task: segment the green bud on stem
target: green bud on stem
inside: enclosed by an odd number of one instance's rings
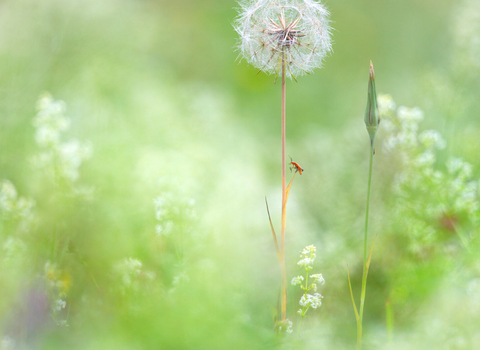
[[[368,97],[365,115],[364,122],[365,120],[366,127],[370,137],[372,148],[374,144],[376,134],[380,120],[378,116],[378,111],[376,91],[375,84],[375,77],[374,70],[372,62],[370,62],[370,74],[368,88]]]

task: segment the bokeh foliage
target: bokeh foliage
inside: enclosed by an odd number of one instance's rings
[[[280,222],[280,89],[272,80],[236,58],[234,22],[236,1],[195,0],[165,1],[143,0],[65,1],[3,0],[0,5],[0,177],[10,180],[24,211],[32,199],[32,220],[24,230],[21,216],[1,212],[0,320],[2,333],[16,340],[18,348],[73,349],[261,349],[278,348],[283,341],[293,349],[314,344],[318,348],[352,348],[355,342],[355,320],[348,293],[345,263],[349,263],[356,296],[361,284],[362,245],[369,143],[363,122],[367,90],[369,59],[375,63],[378,92],[391,94],[398,105],[419,106],[425,113],[419,132],[430,128],[441,132],[447,147],[436,151],[433,169],[448,175],[447,163],[451,156],[462,158],[472,166],[468,181],[479,181],[480,44],[477,17],[480,7],[475,0],[451,1],[416,0],[396,1],[341,0],[327,2],[332,17],[334,52],[317,73],[287,84],[287,152],[306,169],[293,183],[287,217],[287,264],[290,276],[299,275],[298,252],[312,243],[318,248],[316,266],[325,278],[323,306],[305,318],[301,334],[283,338],[272,332],[280,279],[264,201],[267,194],[274,223]],[[381,123],[377,141],[371,209],[371,231],[378,236],[369,275],[364,325],[367,348],[418,348],[473,349],[480,340],[475,314],[480,304],[478,226],[464,211],[447,211],[443,217],[429,216],[428,205],[441,202],[433,195],[443,186],[425,182],[421,192],[411,185],[396,193],[395,178],[409,169],[399,153],[385,153],[381,144],[388,136]],[[92,144],[92,156],[82,162],[76,186],[60,185],[32,161],[41,150],[35,140],[36,100],[46,91],[65,102],[70,128],[61,134],[64,142],[75,139]],[[408,219],[418,213],[425,225],[433,227],[435,239],[423,241],[412,235]],[[394,318],[393,340],[388,344],[384,303],[391,302]],[[289,313],[294,322],[300,294],[292,287],[289,291]],[[51,306],[64,289],[66,305],[56,316]],[[66,319],[69,327],[56,325]]]

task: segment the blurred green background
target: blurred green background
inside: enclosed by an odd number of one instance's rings
[[[331,14],[334,52],[314,74],[287,83],[287,153],[306,170],[295,178],[287,210],[287,265],[289,278],[301,273],[296,263],[300,249],[313,243],[318,249],[314,273],[322,273],[327,283],[320,291],[324,298],[321,309],[309,311],[300,332],[280,337],[272,331],[281,279],[264,203],[267,195],[274,223],[279,229],[281,192],[280,85],[239,58],[233,22],[237,14],[235,1],[225,0],[105,0],[101,1],[29,0],[2,0],[0,8],[0,179],[9,179],[21,197],[34,199],[33,221],[22,229],[23,218],[1,214],[0,323],[3,349],[265,349],[286,348],[352,349],[356,339],[355,319],[348,290],[346,264],[350,266],[355,296],[360,295],[363,229],[368,162],[368,137],[363,123],[370,59],[375,65],[377,92],[390,94],[399,106],[420,107],[426,115],[420,130],[435,129],[445,137],[447,147],[437,154],[436,170],[446,172],[445,162],[449,156],[461,157],[472,165],[471,181],[479,178],[480,118],[480,5],[477,0],[448,1],[420,0],[391,1],[343,0],[326,2]],[[480,322],[469,313],[480,308],[477,211],[465,220],[454,208],[444,214],[460,228],[430,222],[436,238],[414,249],[408,219],[396,211],[399,195],[391,190],[397,174],[403,170],[399,158],[380,150],[386,132],[380,128],[375,159],[370,238],[378,234],[367,288],[365,342],[367,349],[475,349],[480,342]],[[45,92],[65,102],[70,128],[61,135],[63,141],[76,139],[91,145],[91,156],[79,164],[80,178],[62,185],[32,163],[40,148],[35,141],[35,101]],[[289,286],[289,314],[296,331],[299,291]],[[410,200],[422,208],[435,200],[411,190]],[[394,326],[387,327],[385,303],[391,304]],[[67,307],[52,311],[61,292]],[[432,182],[426,193],[438,190]],[[19,248],[11,249],[12,236]]]

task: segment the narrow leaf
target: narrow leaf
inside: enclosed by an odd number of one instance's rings
[[[292,184],[296,173],[295,171],[291,180],[286,189],[285,197],[285,201],[284,205],[286,206],[286,202],[287,203],[290,190]]]
[[[367,278],[371,260],[373,249],[375,243],[376,237],[377,239],[378,234],[376,234],[371,247],[369,255],[367,260],[366,271],[365,270],[366,275],[365,279]]]
[[[349,287],[351,297],[354,310],[357,322],[358,324],[359,320],[359,316],[353,294],[350,277],[349,272],[349,268],[347,263],[347,271]]]
[[[271,228],[275,245],[276,249],[277,255],[280,261],[280,251],[279,249],[277,240],[276,235],[273,224],[271,218],[268,205],[267,198],[265,197],[266,206],[268,215]]]

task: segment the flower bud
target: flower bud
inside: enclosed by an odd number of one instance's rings
[[[365,115],[364,122],[365,120],[366,127],[369,134],[372,147],[374,144],[375,136],[377,131],[380,120],[378,116],[378,109],[376,92],[375,83],[375,76],[372,62],[370,62],[370,74],[368,88],[368,97]]]

